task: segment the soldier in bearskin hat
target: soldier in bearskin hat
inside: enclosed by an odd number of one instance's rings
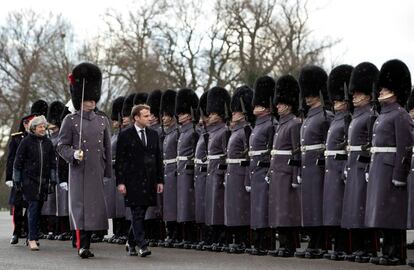
[[[271,164],[267,176],[269,179],[269,226],[277,230],[280,244],[278,249],[269,253],[272,255],[282,257],[291,257],[300,245],[299,238],[299,228],[301,225],[301,215],[300,190],[297,177],[300,170],[300,136],[301,120],[297,117],[299,102],[299,85],[296,79],[290,75],[284,75],[277,80],[275,94],[273,102],[279,116],[279,122],[274,134],[271,155]]]
[[[256,117],[255,125],[249,140],[249,150],[248,154],[250,158],[249,173],[250,177],[246,178],[245,184],[246,191],[250,192],[250,208],[251,212],[250,217],[250,225],[254,232],[252,246],[251,250],[246,251],[253,255],[264,255],[270,247],[269,235],[267,234],[269,226],[268,219],[268,195],[269,183],[266,175],[270,165],[270,154],[274,132],[274,127],[276,123],[272,114],[272,110],[275,87],[275,81],[270,76],[263,76],[256,79],[254,90],[254,95],[252,103],[254,108],[253,112]]]
[[[72,230],[76,230],[76,235],[78,254],[81,258],[87,258],[95,256],[90,250],[90,243],[91,231],[108,230],[108,224],[103,187],[104,178],[110,178],[112,174],[112,159],[109,121],[105,116],[96,114],[94,110],[101,96],[102,74],[100,70],[96,65],[89,63],[81,63],[75,67],[69,77],[71,97],[76,112],[65,117],[59,134],[57,151],[69,164],[69,213]]]
[[[382,229],[383,237],[382,256],[378,258],[371,258],[371,263],[385,265],[396,265],[405,264],[406,258],[406,237],[407,215],[408,196],[406,184],[410,166],[408,161],[412,154],[413,137],[412,133],[414,124],[407,112],[403,107],[408,99],[411,89],[411,78],[409,69],[402,61],[396,59],[385,62],[381,68],[378,81],[380,92],[378,99],[381,104],[381,112],[374,125],[371,151],[372,155],[368,181],[365,220],[365,225],[370,228]]]
[[[39,99],[33,103],[31,107],[31,111],[30,114],[33,115],[39,116],[42,115],[46,117],[48,113],[48,106],[47,102],[41,99]]]
[[[376,110],[371,107],[371,100],[376,98],[377,90],[378,69],[372,63],[364,62],[356,66],[352,71],[349,84],[349,92],[352,97],[352,103],[354,110],[351,122],[348,129],[347,164],[344,171],[345,181],[345,186],[343,200],[341,227],[349,230],[350,234],[350,251],[353,253],[344,257],[347,261],[368,262],[371,256],[376,255],[375,242],[375,231],[367,228],[364,223],[366,200],[366,189],[367,185],[366,178],[369,168],[370,157],[369,149],[372,136],[372,126],[377,116]]]
[[[230,107],[232,114],[232,120],[231,135],[228,142],[226,162],[227,166],[225,182],[224,211],[225,214],[224,219],[227,227],[230,240],[228,251],[230,253],[243,253],[249,242],[248,238],[250,221],[250,196],[245,187],[245,180],[249,175],[249,163],[248,154],[249,148],[248,144],[252,128],[250,122],[254,121],[252,104],[253,94],[253,90],[249,87],[245,85],[237,88],[234,93],[231,99]]]
[[[198,120],[196,117],[196,112],[199,100],[195,92],[191,89],[183,88],[177,92],[176,100],[175,115],[177,116],[179,127],[179,135],[177,147],[177,222],[181,224],[183,241],[175,245],[175,247],[182,248],[191,248],[191,245],[196,241],[195,220],[195,205],[194,182],[194,158],[195,150],[199,135],[197,132],[196,127]]]
[[[163,219],[166,224],[166,238],[164,244],[165,247],[173,247],[173,245],[180,242],[181,238],[179,234],[180,231],[177,222],[177,161],[177,145],[179,134],[178,127],[175,116],[176,96],[176,91],[172,90],[167,90],[162,94],[161,101],[160,114],[162,117],[162,124],[164,129],[165,135],[162,147],[163,153],[164,177],[163,212]]]
[[[138,92],[140,93],[136,93],[133,100],[133,105],[146,104],[147,104],[148,96],[149,96],[148,93],[142,92]]]
[[[332,70],[328,78],[328,94],[334,109],[335,114],[328,131],[326,143],[325,157],[326,161],[323,197],[323,226],[329,226],[328,235],[329,239],[334,239],[335,243],[335,250],[331,253],[326,253],[323,257],[334,260],[343,260],[349,251],[349,246],[348,231],[340,227],[342,215],[342,204],[345,185],[345,177],[344,173],[347,157],[346,149],[348,128],[351,120],[351,109],[348,88],[349,81],[353,67],[349,65],[339,65]]]
[[[124,100],[121,113],[122,117],[122,127],[126,127],[130,125],[131,123],[130,115],[131,115],[132,108],[134,105],[133,101],[136,94],[134,93],[130,94],[124,99]]]
[[[228,130],[225,123],[226,119],[226,115],[230,114],[229,110],[230,106],[230,96],[225,88],[219,87],[213,87],[208,92],[206,109],[209,120],[209,131],[208,154],[207,158],[209,162],[207,166],[206,190],[205,201],[205,222],[211,232],[212,236],[203,248],[204,250],[221,251],[225,239],[224,216],[224,186],[225,164],[226,152],[228,136]]]
[[[310,65],[302,68],[299,78],[299,83],[303,100],[309,107],[308,114],[301,127],[301,149],[302,153],[301,160],[302,164],[300,182],[301,183],[302,225],[309,235],[310,239],[308,246],[305,251],[296,252],[295,256],[303,258],[321,258],[323,254],[328,248],[324,239],[325,233],[323,226],[323,216],[322,212],[323,202],[324,174],[325,170],[324,159],[324,155],[325,145],[328,129],[333,116],[331,112],[326,110],[324,106],[324,97],[327,91],[327,74],[321,67]]]

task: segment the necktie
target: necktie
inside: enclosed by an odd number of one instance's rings
[[[147,142],[146,141],[145,134],[143,129],[140,130],[141,134],[141,140],[144,146],[146,146]]]

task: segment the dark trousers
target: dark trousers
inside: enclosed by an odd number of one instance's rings
[[[252,246],[253,246],[257,249],[263,250],[267,250],[271,249],[271,235],[270,231],[272,231],[268,228],[257,228],[259,229],[254,229],[252,230],[253,234]]]
[[[132,220],[130,229],[129,234],[128,244],[131,246],[137,246],[142,249],[146,248],[147,244],[145,240],[144,221],[146,211],[148,207],[149,206],[130,206],[131,210]]]
[[[395,229],[384,229],[382,230],[383,234],[383,241],[382,252],[383,256],[387,256],[393,258],[398,258],[404,260],[405,260],[407,256],[406,251],[406,232],[405,230]]]
[[[128,236],[129,231],[131,224],[131,222],[124,217],[120,218],[114,218],[112,219],[113,227],[113,234],[118,237],[123,236]]]
[[[22,234],[28,230],[27,217],[27,209],[25,212],[23,206],[19,205],[14,205],[12,209],[12,219],[14,227],[13,234],[13,235],[17,235],[18,237],[22,237]]]
[[[90,249],[90,247],[92,231],[79,230],[75,230],[77,231],[74,231],[76,242],[76,247],[78,250],[82,248],[85,249]]]
[[[195,242],[197,237],[196,236],[196,226],[194,222],[183,222],[182,224],[181,222],[182,235],[183,241],[190,242]]]
[[[327,236],[326,227],[322,226],[317,226],[313,227],[304,227],[305,233],[306,231],[309,236],[310,240],[308,244],[308,249],[316,249],[329,250],[331,247],[330,243],[327,238]]]
[[[58,217],[58,234],[69,233],[70,231],[70,225],[69,218],[68,216],[64,216],[62,217]]]
[[[249,226],[234,226],[230,227],[227,227],[227,238],[228,236],[227,243],[230,244],[235,244],[240,245],[244,244],[246,246],[250,245],[249,244],[249,230],[250,230]]]
[[[166,237],[173,240],[177,241],[181,240],[180,234],[179,225],[176,221],[167,221],[165,227],[166,225]]]
[[[29,230],[28,239],[31,240],[38,240],[39,224],[41,212],[41,209],[43,205],[43,201],[29,201],[28,204],[28,226]]]
[[[350,247],[349,244],[350,243],[349,236],[349,230],[342,228],[338,226],[328,226],[330,227],[326,227],[327,231],[327,241],[331,242],[333,238],[335,242],[334,249],[334,251],[339,252],[351,253]]]
[[[280,248],[283,248],[291,251],[295,251],[297,249],[296,248],[300,247],[299,230],[298,228],[294,227],[280,227],[278,228],[277,229],[279,238]]]
[[[376,254],[377,249],[376,244],[377,246],[378,238],[377,231],[374,229],[367,228],[369,229],[350,229],[349,231],[350,235],[349,240],[350,238],[350,243],[349,245],[352,252],[363,251],[367,253],[371,253]]]

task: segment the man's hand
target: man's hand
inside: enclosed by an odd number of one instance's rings
[[[66,191],[68,191],[68,186],[67,182],[63,182],[59,184],[60,188]]]
[[[13,181],[12,180],[8,180],[7,182],[6,180],[6,185],[10,188],[14,187],[13,186]]]
[[[157,184],[157,193],[163,193],[163,184]]]
[[[118,190],[121,194],[126,195],[126,188],[124,184],[119,184],[118,186]]]
[[[83,151],[81,150],[75,150],[74,155],[74,159],[81,161],[83,160]]]

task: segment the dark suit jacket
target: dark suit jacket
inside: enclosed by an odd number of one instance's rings
[[[125,198],[126,206],[151,206],[156,205],[156,185],[163,182],[162,163],[160,152],[159,138],[157,132],[146,127],[147,147],[144,146],[133,124],[125,129],[119,134],[117,142],[116,158],[115,169],[117,184],[125,184],[127,192]]]

